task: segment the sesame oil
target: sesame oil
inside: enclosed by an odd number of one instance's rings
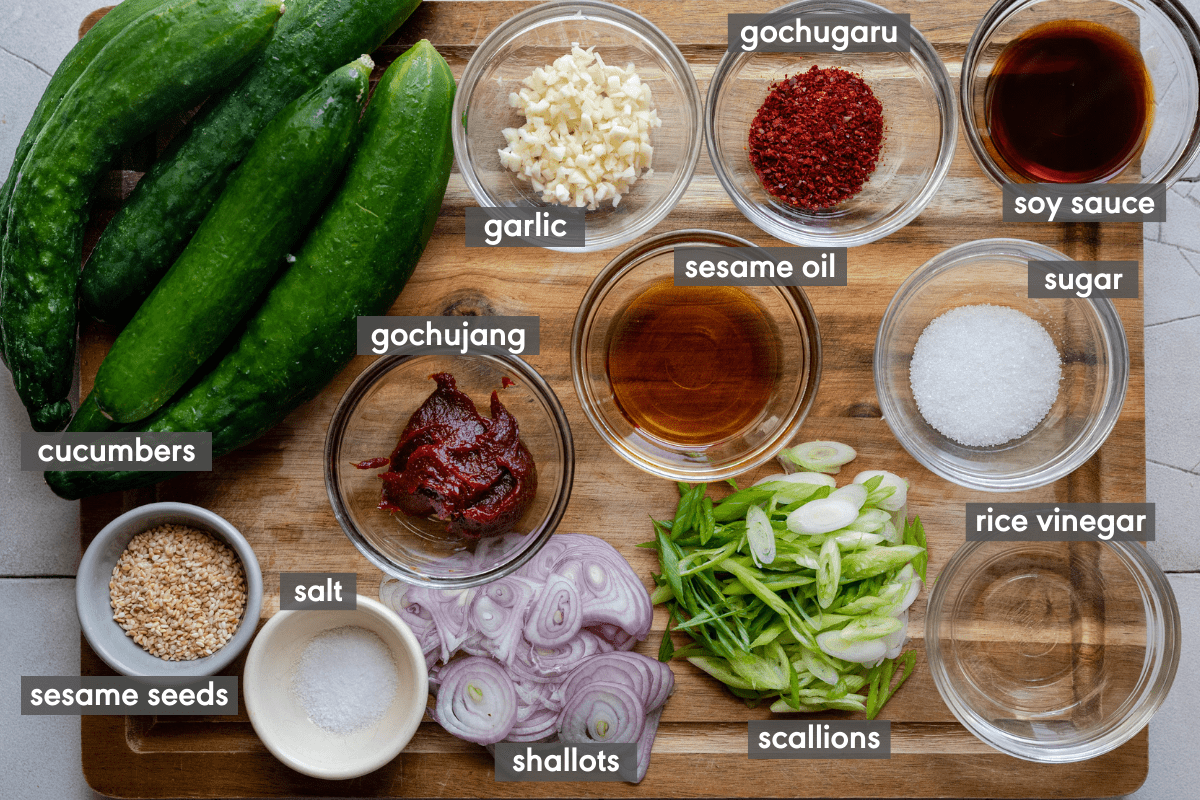
[[[760,417],[778,379],[780,359],[777,336],[764,310],[744,291],[735,287],[675,286],[670,278],[654,284],[626,306],[615,321],[606,349],[606,368],[617,404],[628,421],[645,434],[671,444],[698,447],[715,444],[742,433]]]

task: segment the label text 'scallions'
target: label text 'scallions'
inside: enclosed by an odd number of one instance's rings
[[[890,722],[879,720],[832,720],[798,721],[769,720],[749,722],[748,756],[752,759],[890,759]]]

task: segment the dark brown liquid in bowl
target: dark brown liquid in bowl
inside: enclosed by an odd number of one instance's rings
[[[1144,143],[1151,118],[1152,86],[1140,52],[1119,33],[1099,24],[1081,20],[1060,20],[1037,25],[1010,42],[1002,51],[987,82],[986,110],[991,139],[1001,157],[1012,169],[1028,179],[1039,182],[1082,183],[1106,180],[1116,175],[1137,155]]]

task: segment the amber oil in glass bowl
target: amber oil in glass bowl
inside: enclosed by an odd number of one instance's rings
[[[621,253],[598,274],[580,304],[571,337],[571,372],[576,393],[589,422],[619,457],[652,475],[688,482],[719,481],[747,472],[771,459],[797,436],[818,389],[821,360],[820,337],[814,312],[802,288],[793,286],[677,287],[673,284],[675,248],[755,247],[747,240],[712,230],[676,230],[645,239]]]
[[[670,279],[663,279],[635,298],[616,321],[607,347],[606,368],[618,406],[634,426],[663,441],[689,445],[710,445],[737,435],[753,423],[762,412],[779,377],[779,342],[762,308],[745,292],[735,287],[676,287]]]

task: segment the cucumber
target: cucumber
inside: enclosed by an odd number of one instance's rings
[[[83,400],[65,429],[66,432],[108,432],[118,430],[121,426],[117,423],[104,416],[96,402],[94,392],[90,394]]]
[[[240,83],[213,104],[144,177],[104,231],[86,265],[80,282],[80,299],[84,312],[102,321],[118,325],[125,323],[176,259],[222,191],[231,172],[252,145],[260,130],[283,106],[318,83],[327,73],[383,43],[415,9],[420,0],[288,0],[287,11],[271,43]]]
[[[337,183],[350,156],[353,136],[369,91],[368,79],[374,64],[367,55],[334,71],[319,85],[288,105],[265,127],[188,246],[117,339],[98,370],[93,395],[101,410],[115,422],[131,423],[150,415],[165,403],[216,350],[264,292],[286,256]]]
[[[0,190],[0,240],[3,236],[7,219],[7,208],[13,185],[28,152],[45,121],[95,56],[119,33],[145,14],[164,4],[169,0],[125,0],[105,14],[76,44],[67,54],[52,76],[18,144],[8,176]]]
[[[75,299],[88,201],[92,190],[120,147],[143,136],[163,119],[187,109],[235,77],[266,42],[281,11],[281,0],[174,0],[141,17],[112,39],[94,58],[63,97],[33,143],[13,187],[2,249],[4,270],[0,278],[0,331],[4,351],[18,392],[37,431],[56,430],[66,422],[71,408],[66,400],[74,369],[76,313]]]
[[[355,355],[357,316],[385,314],[407,281],[432,233],[454,159],[450,136],[450,115],[455,87],[450,69],[430,44],[423,39],[395,61],[381,79],[362,122],[362,140],[353,157],[344,183],[296,255],[296,261],[272,288],[229,354],[193,387],[134,428],[146,431],[212,431],[214,456],[222,455],[262,435],[298,406],[313,398]],[[71,472],[46,472],[47,484],[61,497],[72,499],[158,483],[171,475],[159,472]]]

